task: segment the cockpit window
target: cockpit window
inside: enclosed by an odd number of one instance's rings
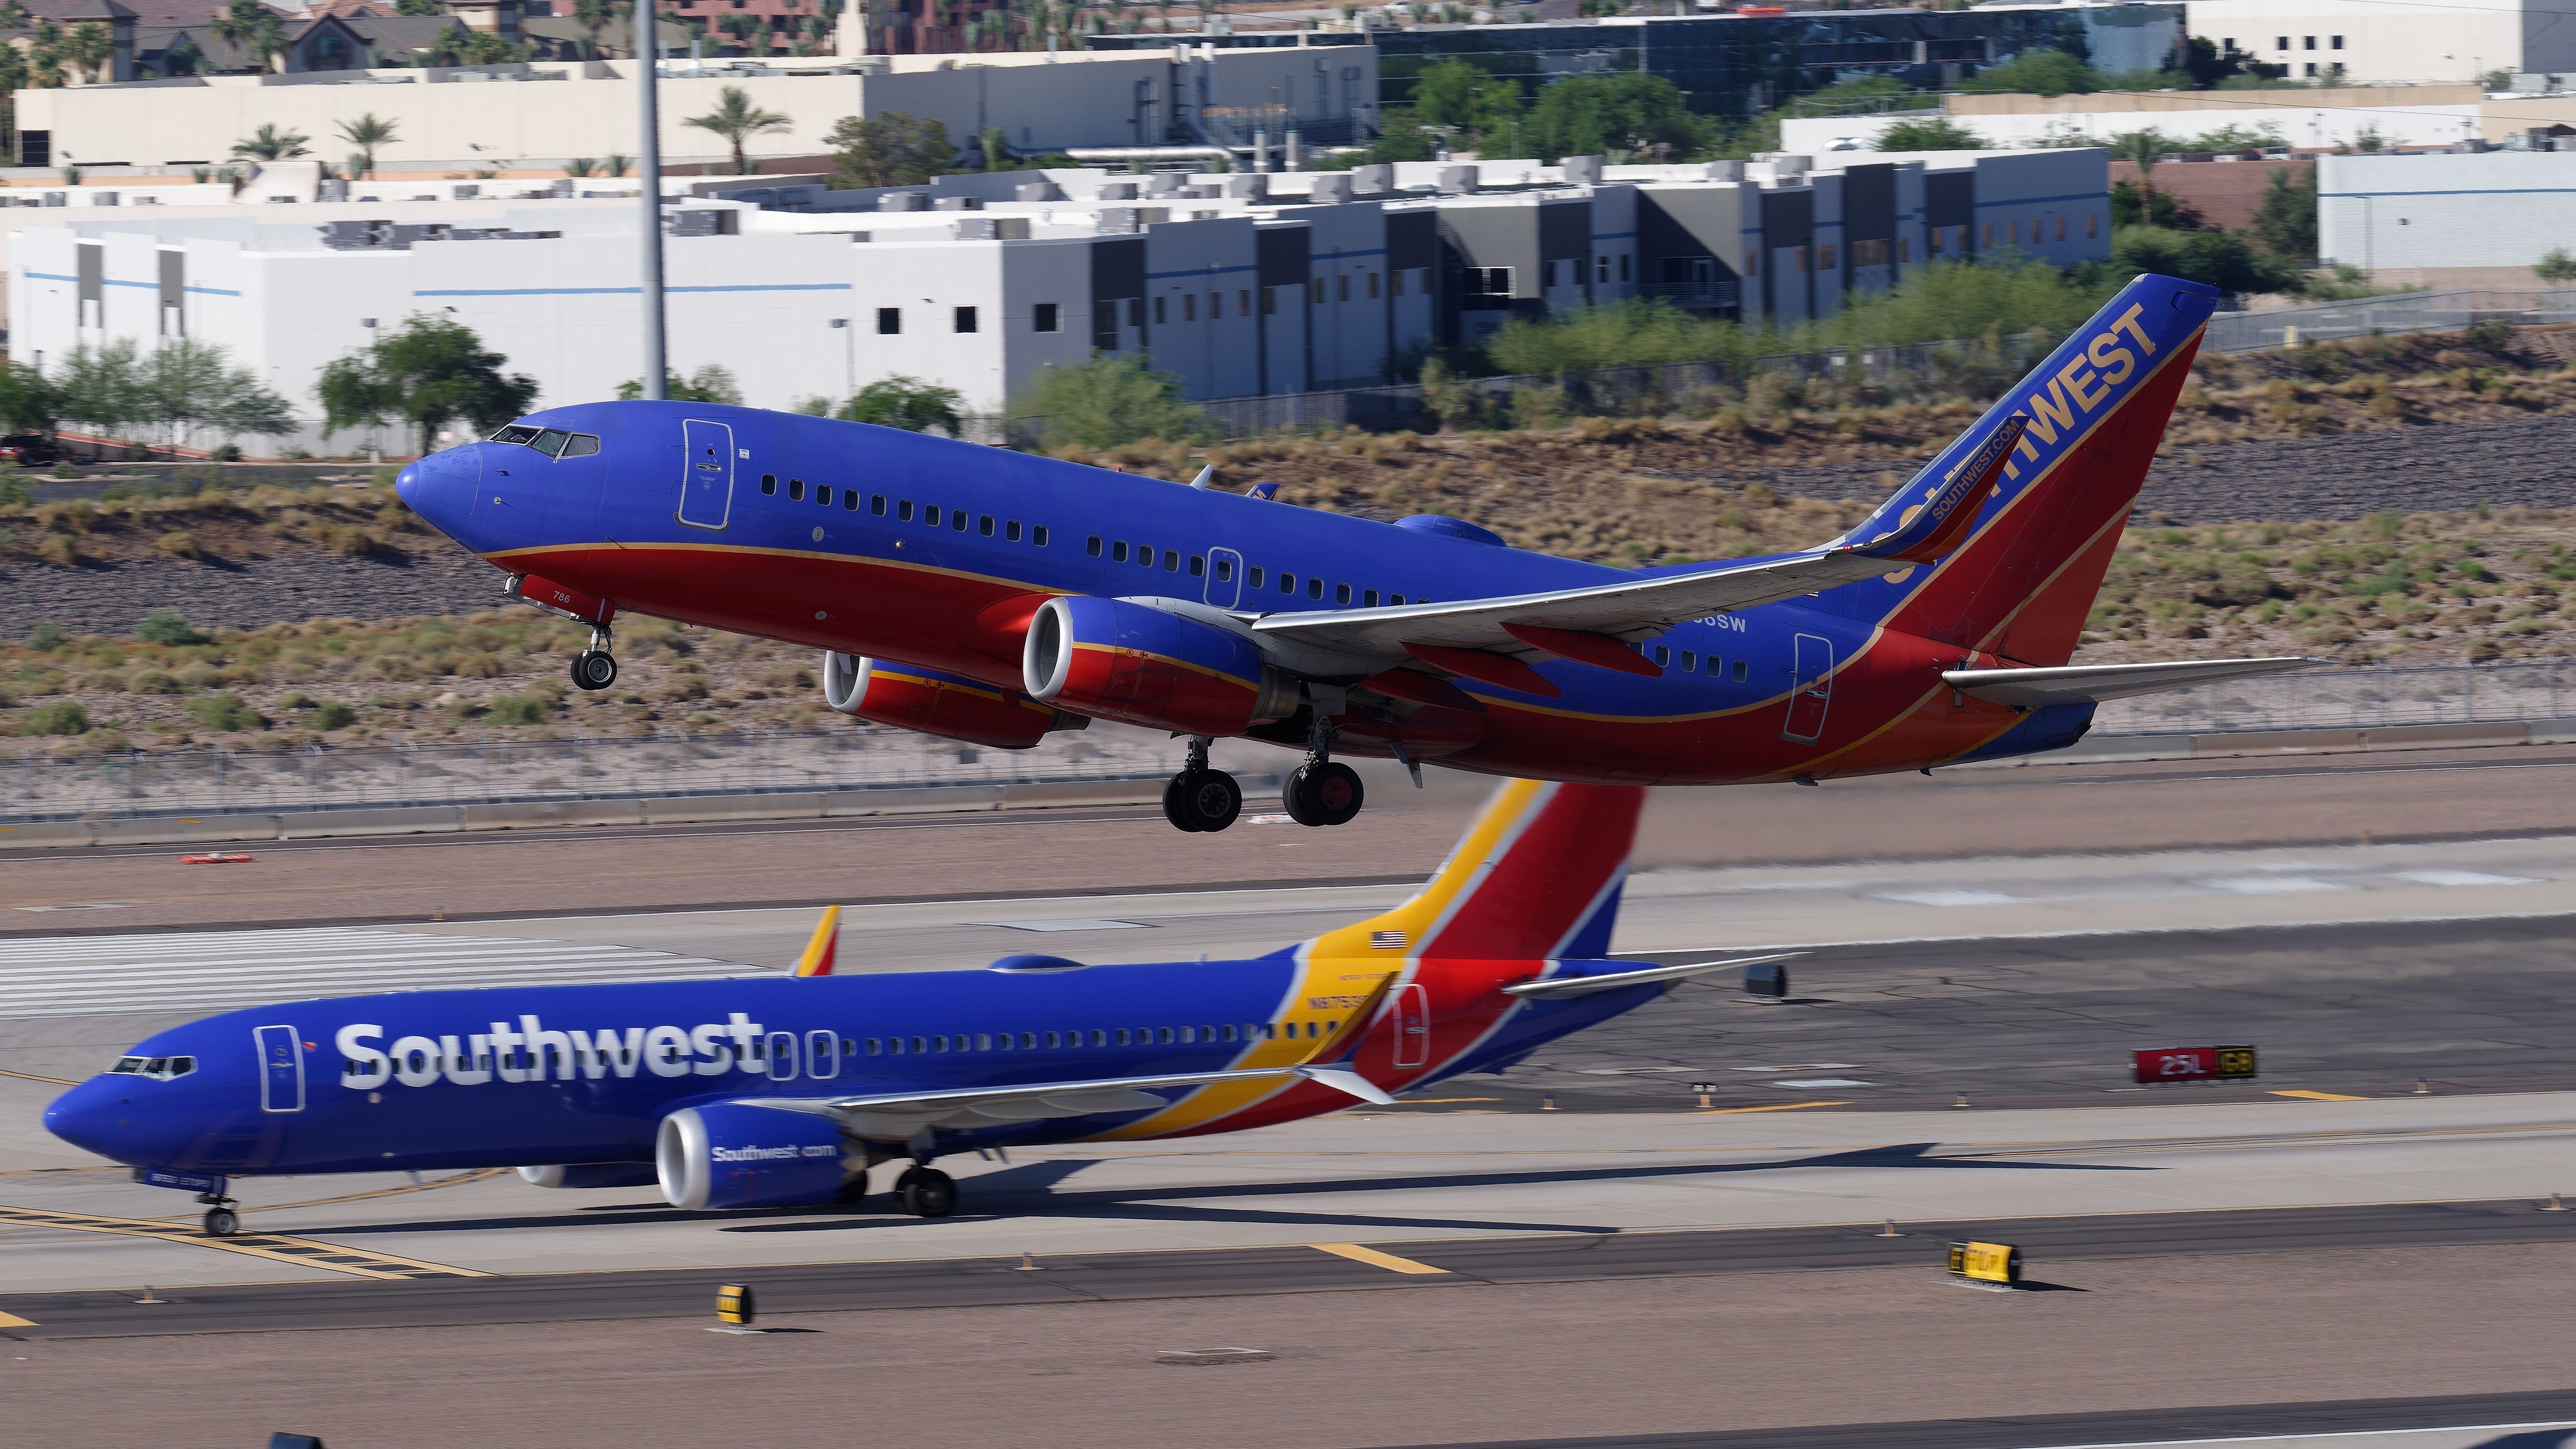
[[[551,458],[590,456],[600,452],[600,439],[595,435],[572,433],[558,429],[543,429],[529,425],[513,424],[499,428],[488,441],[533,447]]]
[[[197,1065],[193,1056],[176,1056],[159,1058],[121,1057],[110,1070],[110,1074],[141,1075],[164,1081],[170,1080],[192,1073]]]
[[[557,457],[562,453],[569,437],[567,433],[560,430],[548,429],[541,432],[528,444],[550,457]]]
[[[561,455],[565,458],[594,455],[600,452],[600,439],[593,435],[576,433],[570,435]]]
[[[508,425],[499,429],[491,436],[490,441],[523,445],[531,443],[543,431],[537,428],[523,425]]]

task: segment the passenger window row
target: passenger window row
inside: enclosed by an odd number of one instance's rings
[[[997,519],[993,514],[971,515],[967,510],[922,503],[918,507],[920,521],[929,528],[946,527],[962,533],[971,527],[982,537],[999,536],[1009,542],[1027,541],[1038,548],[1049,545],[1049,529],[1044,525],[1025,525],[1017,519]],[[872,516],[886,517],[891,509],[898,522],[914,522],[917,508],[914,500],[890,500],[883,494],[867,495],[867,509]],[[836,491],[831,485],[819,484],[813,487],[813,500],[820,508],[833,506]],[[861,505],[862,495],[857,489],[840,489],[839,504],[846,511],[856,511]],[[786,495],[790,501],[804,501],[807,487],[802,479],[786,479]],[[774,474],[763,474],[760,488],[764,495],[775,496],[779,491],[779,477]]]
[[[1106,557],[1112,563],[1134,563],[1149,569],[1156,567],[1158,552],[1155,544],[1089,537],[1085,551],[1092,559]],[[1345,606],[1380,607],[1381,591],[1369,588],[1356,594],[1348,582],[1330,585],[1334,603]],[[1320,602],[1326,597],[1327,582],[1310,575],[1304,579],[1305,597]],[[1277,576],[1277,591],[1293,597],[1299,592],[1299,576],[1282,570]],[[1219,557],[1213,566],[1216,582],[1232,582],[1235,564],[1231,558]],[[1177,550],[1159,550],[1160,568],[1170,572],[1180,572],[1182,556]],[[1259,565],[1246,569],[1246,582],[1251,589],[1264,589],[1268,572]],[[1210,571],[1206,558],[1193,554],[1187,557],[1187,573],[1196,578]],[[1384,596],[1385,605],[1405,605],[1406,595],[1392,593]],[[1417,597],[1412,603],[1431,602]]]
[[[1037,1032],[961,1033],[866,1038],[865,1049],[870,1056],[963,1052],[998,1052],[1210,1043],[1240,1043],[1298,1037],[1298,1024],[1229,1023],[1217,1025],[1101,1028]],[[1315,1038],[1330,1034],[1340,1023],[1304,1022],[1304,1037]]]
[[[1696,651],[1685,649],[1680,652],[1680,674],[1694,674],[1701,671],[1701,659]],[[1712,679],[1727,677],[1728,665],[1718,656],[1710,653],[1705,660],[1705,673]],[[1669,645],[1655,645],[1652,652],[1658,668],[1671,669],[1674,663],[1674,651]],[[1739,658],[1731,663],[1731,680],[1737,683],[1746,683],[1749,677],[1749,662]]]

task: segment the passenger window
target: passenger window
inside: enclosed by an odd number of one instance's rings
[[[1293,575],[1284,572],[1279,575],[1279,591],[1285,594],[1293,594],[1295,590],[1295,579]]]
[[[1320,601],[1323,596],[1323,582],[1319,578],[1310,576],[1307,581],[1307,594],[1310,599]]]
[[[1248,569],[1247,580],[1250,586],[1254,588],[1259,588],[1263,586],[1265,581],[1264,569],[1258,566],[1253,566]]]
[[[829,507],[833,500],[833,489],[827,485],[816,485],[815,498],[818,506]]]
[[[1346,606],[1352,602],[1352,587],[1346,583],[1340,583],[1335,586],[1335,603]]]
[[[917,1055],[928,1050],[926,1038],[916,1036],[910,1039],[912,1051]]]
[[[1129,547],[1125,541],[1114,541],[1111,545],[1111,551],[1110,556],[1112,561],[1122,563],[1128,560]],[[1097,556],[1096,547],[1093,552]]]
[[[1404,596],[1400,594],[1390,594],[1389,599],[1390,606],[1398,606],[1403,605],[1406,601]]]
[[[1229,1023],[1221,1027],[1223,1041],[1230,1043],[1237,1041],[1237,1028],[1235,1024]]]
[[[1656,645],[1654,651],[1655,663],[1660,667],[1669,667],[1672,661],[1672,652],[1669,646],[1663,645]]]
[[[1695,651],[1684,649],[1681,655],[1682,663],[1681,668],[1684,673],[1697,673],[1697,663]]]
[[[996,527],[996,521],[993,515],[981,515],[978,522],[978,532],[981,536],[990,537],[994,535]]]
[[[1049,532],[1047,526],[1039,525],[1033,527],[1031,533],[1031,541],[1033,545],[1042,548],[1048,546]]]
[[[942,509],[937,505],[925,505],[923,507],[923,522],[930,527],[938,527],[942,520]]]
[[[1037,1034],[1033,1032],[1020,1034],[1020,1045],[1022,1049],[1035,1049],[1037,1042]]]
[[[872,495],[870,499],[870,511],[872,515],[882,517],[887,513],[887,500],[884,495]]]
[[[1092,1029],[1091,1034],[1091,1044],[1096,1047],[1107,1045],[1107,1032],[1103,1029]]]
[[[1103,552],[1103,540],[1097,535],[1088,537],[1086,545],[1086,553],[1088,557],[1099,558]]]
[[[1152,545],[1140,542],[1136,547],[1136,562],[1143,568],[1150,569],[1154,566],[1155,556],[1155,550]]]
[[[855,490],[845,489],[842,494],[842,503],[845,511],[856,511],[860,503],[860,496]]]
[[[1159,1028],[1156,1038],[1157,1044],[1172,1044],[1174,1040],[1174,1029],[1168,1026]]]
[[[761,480],[761,492],[765,495],[776,495],[778,482],[776,475],[764,474]]]
[[[913,520],[915,504],[909,500],[900,500],[897,505],[897,515],[898,521],[908,522]]]
[[[1215,577],[1219,582],[1230,581],[1232,577],[1232,561],[1221,558],[1215,562]]]
[[[1364,599],[1365,605],[1369,607],[1376,607],[1379,603],[1379,592],[1374,589],[1365,590]]]
[[[956,531],[964,531],[968,525],[968,516],[963,509],[951,509],[950,514],[951,528]]]
[[[1117,1045],[1124,1046],[1130,1045],[1130,1030],[1126,1028],[1117,1028],[1116,1033]]]
[[[1056,1031],[1049,1031],[1044,1034],[1046,1046],[1051,1049],[1059,1048],[1060,1044],[1060,1033]]]
[[[1183,1044],[1194,1043],[1194,1029],[1188,1026],[1184,1026],[1179,1029],[1179,1039]]]
[[[1180,556],[1176,550],[1163,550],[1163,567],[1165,571],[1178,572]]]
[[[788,486],[788,496],[791,501],[801,501],[805,495],[805,485],[802,479],[790,479]]]
[[[1019,542],[1022,535],[1022,524],[1016,520],[1010,520],[1005,527],[1005,540],[1011,542]]]
[[[1193,577],[1203,576],[1205,571],[1205,562],[1203,556],[1193,555],[1189,557],[1189,565],[1188,572]]]
[[[1740,659],[1732,662],[1731,669],[1731,680],[1736,683],[1747,683],[1749,672],[1749,666],[1747,661]]]
[[[977,1051],[988,1051],[992,1049],[992,1038],[990,1034],[978,1034],[975,1039]]]

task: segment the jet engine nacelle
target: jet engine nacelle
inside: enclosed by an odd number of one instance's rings
[[[672,1112],[660,1124],[656,1147],[657,1180],[668,1203],[689,1210],[799,1206],[832,1202],[864,1168],[864,1158],[845,1143],[835,1119],[827,1115],[734,1102],[721,1102]]]
[[[658,1180],[657,1167],[650,1163],[606,1163],[573,1165],[523,1166],[516,1171],[523,1180],[536,1186],[557,1189],[627,1188],[654,1185]]]
[[[1266,663],[1257,644],[1239,632],[1145,602],[1074,595],[1051,598],[1033,615],[1024,644],[1024,683],[1031,697],[1063,708],[1159,730],[1215,736],[1238,735],[1255,722],[1294,715],[1301,701],[1297,683]]]
[[[1001,749],[1026,749],[1035,745],[1049,732],[1086,729],[1089,719],[1035,701],[1020,693],[937,671],[827,651],[824,658],[823,687],[827,707],[854,717],[930,735]]]

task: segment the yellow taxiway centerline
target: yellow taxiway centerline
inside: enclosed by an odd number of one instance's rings
[[[1320,1243],[1311,1245],[1316,1250],[1401,1274],[1414,1275],[1447,1275],[1448,1270],[1355,1244]]]

